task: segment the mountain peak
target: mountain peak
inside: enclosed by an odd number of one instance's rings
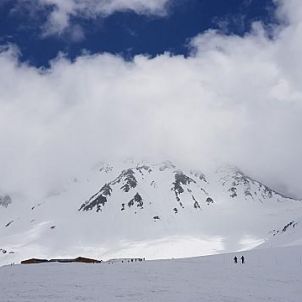
[[[0,211],[0,220],[4,222],[0,228],[1,248],[15,253],[6,253],[3,259],[20,259],[17,257],[73,257],[82,253],[93,258],[135,256],[139,254],[151,258],[174,257],[181,246],[179,257],[192,256],[245,249],[260,243],[269,236],[269,231],[292,220],[302,207],[301,202],[287,198],[248,176],[235,167],[224,167],[218,170],[204,173],[199,167],[184,167],[170,161],[158,162],[132,160],[122,162],[100,163],[85,175],[77,176],[76,181],[70,181],[60,193],[45,197],[43,200],[24,200],[11,204],[9,198],[2,198],[2,205],[8,206],[8,211]],[[39,253],[31,254],[38,247]]]

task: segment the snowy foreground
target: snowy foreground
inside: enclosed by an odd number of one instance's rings
[[[256,250],[236,254],[238,256],[245,255],[247,264],[234,264],[232,261],[234,254],[229,254],[173,260],[165,260],[147,261],[139,263],[91,264],[61,264],[57,263],[49,264],[17,265],[0,267],[0,302],[16,302],[23,301],[33,302],[102,301],[106,302],[119,301],[153,301],[178,302],[194,301],[213,302],[226,301],[230,302],[261,301],[300,302],[302,297],[302,265],[301,261],[302,247],[280,248]]]

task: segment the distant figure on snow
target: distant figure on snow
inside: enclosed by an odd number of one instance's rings
[[[244,264],[245,262],[245,260],[244,256],[241,256],[241,263]]]
[[[234,258],[234,263],[238,264],[236,263],[238,263],[238,259],[236,255]]]

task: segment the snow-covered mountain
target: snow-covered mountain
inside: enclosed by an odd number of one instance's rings
[[[75,178],[65,184],[63,189],[38,200],[1,197],[0,216],[0,247],[5,253],[0,254],[0,263],[16,262],[26,257],[71,257],[80,255],[104,259],[122,257],[170,258],[175,257],[194,256],[246,249],[260,244],[269,236],[269,232],[277,225],[284,225],[294,217],[301,216],[302,210],[302,202],[284,196],[276,192],[233,167],[225,167],[206,173],[197,169],[187,169],[176,165],[168,161],[160,163],[126,161],[112,164],[104,163],[100,164],[86,174]]]

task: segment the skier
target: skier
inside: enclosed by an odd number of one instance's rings
[[[234,258],[234,263],[237,264],[238,263],[238,259],[236,255]]]
[[[241,263],[244,264],[245,262],[245,260],[244,256],[241,256]]]

